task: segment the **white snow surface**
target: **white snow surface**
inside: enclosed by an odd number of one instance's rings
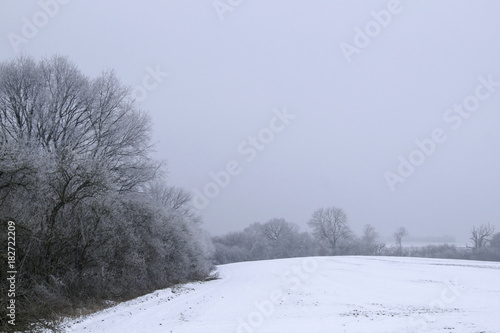
[[[155,332],[180,333],[188,332],[241,333],[266,332],[280,333],[357,332],[420,332],[487,333],[500,332],[500,263],[456,260],[384,257],[364,257],[346,256],[285,259],[239,263],[217,266],[221,279],[200,283],[192,283],[155,292],[88,316],[67,322],[66,332],[92,333]]]

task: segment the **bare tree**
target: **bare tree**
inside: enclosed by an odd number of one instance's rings
[[[213,241],[215,248],[215,260],[217,264],[223,264],[231,262],[268,259],[297,257],[306,256],[313,256],[317,254],[319,249],[318,242],[312,239],[311,235],[305,231],[301,233],[296,225],[281,218],[274,218],[263,224],[257,222],[250,225],[240,232],[232,232],[222,236],[213,237]]]
[[[313,229],[313,234],[318,240],[326,242],[334,254],[340,254],[340,247],[345,247],[352,237],[352,232],[348,225],[347,215],[342,209],[334,207],[324,209],[323,207],[314,212],[311,219],[308,223]]]
[[[375,243],[377,238],[379,237],[379,234],[378,233],[372,225],[368,224],[364,226],[362,240],[365,244],[367,244],[371,245]]]
[[[487,225],[483,224],[478,227],[474,226],[471,232],[471,234],[472,234],[470,239],[473,243],[471,248],[474,250],[478,250],[486,246],[487,246],[491,239],[491,237],[494,233],[495,232],[495,228],[488,223]]]
[[[62,262],[61,255],[68,252],[67,247],[78,245],[78,240],[84,239],[82,246],[86,247],[91,235],[83,235],[85,228],[78,212],[91,211],[97,201],[104,202],[103,197],[116,193],[127,193],[138,191],[140,185],[154,178],[160,165],[149,157],[151,151],[150,138],[150,125],[148,117],[131,103],[127,88],[123,86],[112,72],[105,72],[93,81],[81,73],[76,66],[63,57],[55,56],[36,63],[28,57],[22,57],[0,64],[0,142],[1,158],[0,186],[12,191],[13,186],[35,187],[40,190],[38,204],[44,211],[35,218],[26,219],[30,224],[30,230],[41,230],[45,235],[39,238],[43,242],[44,259],[38,262],[52,272]],[[102,223],[102,218],[92,218],[87,214],[85,220],[88,225]],[[43,155],[43,164],[34,162]],[[26,206],[34,206],[35,201],[30,201]],[[10,211],[23,211],[14,207]],[[96,226],[89,229],[97,232]],[[8,157],[17,152],[18,156]],[[59,242],[67,245],[56,246]]]
[[[409,234],[406,228],[405,227],[401,227],[396,230],[393,235],[395,240],[398,247],[399,254],[402,254],[402,239]]]
[[[297,231],[297,227],[289,222],[282,218],[273,218],[267,222],[262,225],[262,232],[267,239],[272,242],[276,243],[285,237]]]
[[[190,193],[179,187],[173,186],[167,186],[164,182],[160,180],[155,181],[150,183],[147,189],[147,191],[155,203],[169,210],[176,211],[181,211],[186,214],[190,209],[189,205],[191,198]]]
[[[49,319],[56,312],[71,308],[72,299],[88,299],[121,295],[135,296],[153,288],[162,288],[175,282],[201,278],[207,275],[211,267],[210,240],[199,228],[197,215],[190,209],[190,196],[186,191],[160,183],[162,163],[152,160],[151,131],[149,117],[134,104],[128,88],[122,85],[111,70],[91,80],[66,58],[56,56],[37,62],[28,57],[21,57],[10,61],[0,62],[0,221],[15,220],[19,244],[17,251],[20,264],[18,270],[18,290],[26,313],[32,311],[33,317],[23,314],[22,318]],[[0,283],[0,293],[5,294],[4,286]]]
[[[364,254],[374,255],[375,254],[379,254],[386,244],[376,242],[379,237],[379,235],[373,226],[369,224],[364,226],[362,239],[361,237],[362,250]]]

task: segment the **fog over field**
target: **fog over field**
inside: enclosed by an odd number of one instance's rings
[[[0,60],[8,60],[22,53],[37,58],[54,54],[68,56],[87,75],[94,77],[105,69],[114,69],[121,80],[133,88],[136,99],[152,116],[157,157],[168,161],[168,182],[187,189],[192,193],[206,229],[214,235],[241,229],[254,222],[263,222],[273,217],[282,217],[307,229],[306,224],[315,208],[334,205],[345,209],[356,232],[369,222],[384,235],[390,235],[397,226],[405,225],[413,236],[451,235],[462,244],[466,243],[472,225],[484,223],[498,224],[499,168],[500,48],[498,42],[500,23],[497,18],[500,3],[493,1],[327,1],[152,1],[130,2],[72,1],[13,1],[1,0]]]

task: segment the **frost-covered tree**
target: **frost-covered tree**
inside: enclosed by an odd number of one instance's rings
[[[298,227],[294,224],[289,222],[282,218],[273,218],[262,225],[261,233],[269,245],[272,258],[280,258],[300,256],[300,252],[295,245],[298,241],[299,236]]]
[[[348,224],[347,216],[343,209],[334,207],[328,208],[320,208],[313,213],[312,217],[308,223],[310,227],[312,227],[314,237],[328,246],[334,255],[341,254],[350,244],[353,238],[353,234]]]
[[[242,231],[238,232],[232,232],[222,236],[213,237],[213,241],[215,248],[215,259],[216,263],[221,264],[232,262],[269,259],[311,256],[317,254],[318,250],[316,243],[307,232],[300,232],[296,225],[281,218],[274,218],[264,223],[253,223]]]
[[[398,250],[399,255],[401,255],[403,250],[402,249],[402,239],[409,234],[406,228],[404,227],[400,227],[394,232],[393,236],[395,240]]]
[[[483,224],[478,227],[474,226],[471,232],[471,236],[470,239],[472,242],[472,249],[475,250],[479,250],[483,248],[488,245],[488,244],[491,240],[492,235],[494,234],[495,230],[494,226],[493,226],[488,223],[489,224]]]
[[[374,226],[368,224],[364,226],[362,236],[360,240],[362,253],[363,254],[373,255],[380,254],[385,246],[385,244],[378,242],[379,235]]]
[[[281,218],[274,218],[262,225],[262,233],[270,242],[277,243],[295,230],[294,226],[288,223],[285,219]]]
[[[106,71],[94,79],[87,77],[67,58],[56,56],[37,62],[25,56],[0,64],[0,223],[16,220],[18,241],[18,269],[21,318],[49,318],[53,312],[72,308],[74,302],[98,298],[129,297],[176,282],[206,277],[211,269],[211,244],[208,236],[201,231],[198,218],[189,207],[190,196],[180,189],[167,186],[162,179],[162,163],[151,159],[151,130],[149,117],[133,101],[129,89],[120,82],[112,71]]]

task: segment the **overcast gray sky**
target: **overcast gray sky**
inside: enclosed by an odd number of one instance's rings
[[[105,69],[113,68],[124,83],[133,87],[136,98],[152,117],[158,158],[168,160],[170,184],[181,186],[194,193],[207,230],[214,234],[237,230],[257,221],[264,222],[273,217],[283,217],[307,230],[306,223],[314,210],[321,207],[336,206],[345,210],[354,229],[359,232],[364,224],[371,223],[383,234],[391,234],[398,226],[405,226],[413,236],[451,234],[464,243],[472,226],[490,222],[499,228],[500,155],[500,1],[373,1],[225,0],[113,1],[54,0],[28,1],[0,0],[0,61],[10,59],[22,52],[37,58],[54,54],[67,55],[88,76],[95,76]]]

